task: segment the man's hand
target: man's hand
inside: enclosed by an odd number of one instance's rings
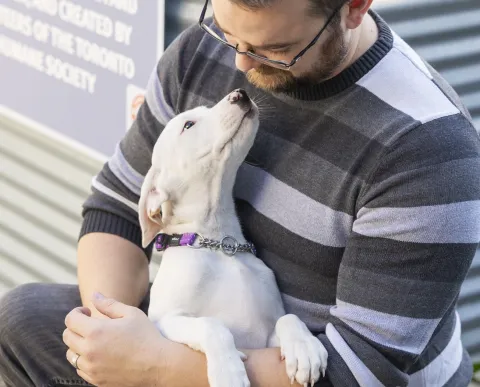
[[[93,318],[89,309],[84,307],[75,308],[66,316],[65,323],[67,327],[63,334],[63,340],[69,348],[67,352],[67,358],[71,363],[76,354],[80,355],[77,363],[78,369],[77,374],[90,383],[101,387],[116,386],[155,386],[160,385],[159,380],[161,373],[161,359],[166,357],[162,353],[168,345],[169,341],[164,338],[144,313],[137,308],[126,305],[114,300],[99,295],[93,302],[96,309],[108,318],[104,319]]]
[[[91,311],[86,307],[75,308],[65,318],[66,328],[62,338],[68,347],[67,358],[70,363],[79,354],[77,374],[85,380],[99,387],[169,386],[178,387],[208,387],[207,368],[205,355],[186,346],[169,340],[162,336],[155,326],[141,310],[110,298],[101,298],[92,300],[93,306],[107,318],[99,319],[91,316]],[[285,362],[281,360],[280,348],[267,348],[258,350],[241,350],[249,356],[245,363],[252,387],[275,386],[292,386],[286,372]],[[294,382],[295,387],[300,385]]]

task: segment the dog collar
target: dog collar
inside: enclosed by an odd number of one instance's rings
[[[227,255],[232,256],[238,252],[249,252],[256,255],[256,250],[253,244],[249,242],[240,245],[237,240],[230,236],[226,236],[219,241],[206,238],[199,234],[195,233],[174,234],[170,235],[171,234],[159,233],[155,239],[155,247],[157,251],[164,251],[167,247],[182,246],[186,246],[197,249],[200,248],[209,248],[213,250],[220,250]],[[198,244],[194,243],[198,240]]]

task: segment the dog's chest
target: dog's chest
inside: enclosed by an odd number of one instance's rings
[[[222,256],[218,253],[205,250],[194,250],[186,248],[175,248],[164,253],[162,263],[152,286],[150,300],[149,315],[152,320],[160,319],[166,314],[176,311],[198,317],[217,317],[230,329],[238,346],[243,344],[243,348],[257,348],[266,347],[268,339],[279,317],[284,314],[283,304],[272,272],[259,260],[253,257],[245,259],[245,255],[238,258]]]

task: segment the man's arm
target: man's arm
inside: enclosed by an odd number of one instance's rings
[[[192,386],[201,387],[208,387],[207,368],[205,355],[201,352],[195,351],[184,345],[172,342],[163,354],[165,358],[166,366],[162,368],[159,378],[161,382],[160,386],[179,387],[188,387]],[[267,349],[249,350],[240,349],[248,356],[245,364],[249,379],[252,387],[302,387],[295,380],[292,385],[287,375],[285,362],[281,360],[279,348],[265,348]],[[320,380],[315,385],[315,387],[329,387],[331,385],[327,378],[320,376]]]
[[[477,248],[480,237],[480,140],[472,125],[462,115],[458,114],[427,122],[400,137],[385,151],[360,194],[356,216],[339,269],[336,306],[330,309],[331,316],[326,332],[318,336],[329,352],[327,376],[334,386],[366,385],[370,386],[445,385],[458,369],[464,380],[470,371],[462,368],[466,362],[460,339],[460,321],[455,309],[459,292]],[[342,364],[351,371],[348,375],[338,369]]]
[[[148,260],[144,252],[139,247],[127,240],[115,235],[104,233],[90,233],[81,238],[78,245],[78,280],[83,305],[90,308],[94,317],[99,317],[103,316],[96,311],[91,302],[93,293],[98,292],[128,305],[139,306],[148,289],[149,279]]]

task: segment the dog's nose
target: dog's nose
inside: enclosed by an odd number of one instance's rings
[[[246,103],[250,101],[250,100],[245,90],[241,89],[237,89],[230,93],[228,97],[228,101],[231,103]]]

